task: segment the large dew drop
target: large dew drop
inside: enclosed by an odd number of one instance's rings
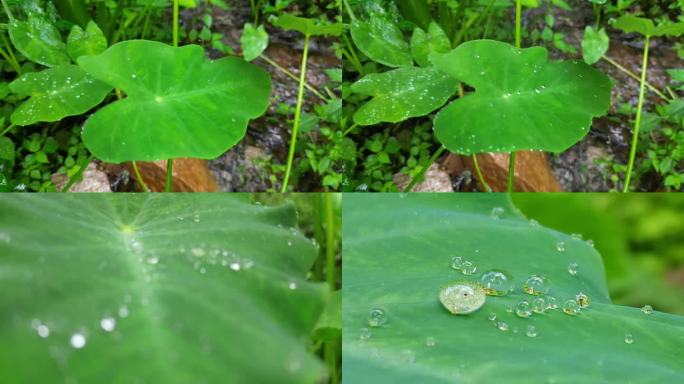
[[[646,305],[641,308],[642,313],[648,315],[652,314],[653,310],[653,309],[651,305]]]
[[[498,270],[491,270],[483,274],[480,279],[480,282],[486,294],[493,296],[503,296],[509,294],[513,289],[513,284],[511,279],[505,272]]]
[[[368,322],[369,326],[374,327],[379,327],[385,325],[387,322],[387,316],[384,310],[379,308],[372,308],[369,314]]]
[[[523,286],[523,290],[527,293],[533,295],[538,295],[547,294],[549,290],[549,285],[547,280],[545,277],[538,275],[531,275],[525,282]]]
[[[453,282],[441,288],[439,296],[441,302],[447,310],[454,314],[469,314],[481,308],[485,301],[486,294],[483,288],[478,284],[470,282]]]
[[[79,349],[83,348],[86,344],[86,339],[84,335],[80,333],[76,333],[72,335],[70,339],[70,343],[73,348]]]

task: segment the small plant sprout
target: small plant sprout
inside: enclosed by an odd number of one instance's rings
[[[639,134],[639,130],[641,123],[645,89],[647,76],[648,58],[650,39],[654,37],[669,36],[676,37],[684,34],[684,22],[680,22],[671,24],[660,24],[657,26],[649,19],[628,15],[624,15],[616,20],[612,26],[619,29],[627,33],[636,32],[645,37],[642,61],[640,81],[639,96],[638,100],[632,140],[626,174],[622,192],[628,192],[630,188],[630,184],[635,160]]]

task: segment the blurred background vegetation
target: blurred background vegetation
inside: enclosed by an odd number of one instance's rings
[[[596,248],[603,258],[608,285],[613,303],[638,307],[649,304],[657,310],[684,315],[684,194],[653,193],[611,194],[602,193],[560,194],[520,193],[513,195],[512,200],[527,218],[537,220],[540,224],[566,233],[579,233],[586,239],[593,239]]]

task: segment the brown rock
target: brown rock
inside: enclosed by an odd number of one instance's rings
[[[218,191],[218,187],[214,175],[211,173],[204,160],[189,158],[173,159],[173,177],[172,192],[214,192]],[[165,190],[166,178],[166,161],[156,161],[154,162],[137,162],[142,178],[150,190],[154,192],[160,192]],[[131,163],[127,163],[126,168],[130,173],[132,178],[136,180],[134,171]]]
[[[412,192],[453,192],[453,189],[450,177],[448,173],[441,169],[437,163],[433,163],[424,175],[424,180],[416,185],[412,190]],[[409,176],[401,173],[397,173],[393,177],[394,182],[400,191],[402,191],[407,187],[411,180]]]
[[[562,189],[551,168],[544,152],[536,151],[519,151],[516,156],[515,173],[515,191],[536,192],[560,192]],[[476,156],[484,178],[494,192],[503,192],[507,191],[508,175],[508,153],[483,153]],[[458,174],[467,169],[473,174],[473,178],[479,182],[471,157],[453,154],[449,154],[444,162],[444,167],[454,174]],[[481,191],[485,188],[480,185]]]
[[[98,168],[97,163],[91,162],[84,171],[82,175],[82,180],[74,183],[69,190],[69,192],[111,192],[110,184],[106,173]],[[51,178],[53,183],[58,191],[60,191],[66,186],[70,179],[65,174],[53,174]]]

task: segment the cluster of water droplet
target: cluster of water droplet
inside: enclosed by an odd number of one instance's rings
[[[474,274],[477,270],[477,266],[471,261],[467,259],[462,258],[461,256],[454,256],[451,261],[451,267],[456,270],[460,271],[464,275],[470,275]]]

